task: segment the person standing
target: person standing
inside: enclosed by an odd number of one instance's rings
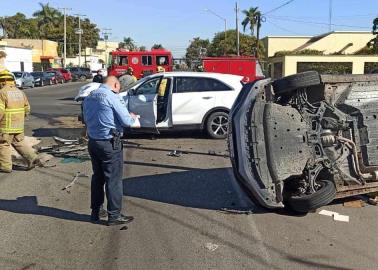
[[[0,172],[8,173],[12,172],[12,145],[18,153],[26,160],[28,169],[33,169],[39,160],[38,156],[33,148],[25,143],[24,138],[24,120],[26,115],[30,113],[30,106],[27,98],[25,94],[15,86],[14,75],[4,68],[5,67],[0,66]],[[2,53],[1,57],[5,57]]]
[[[98,70],[96,75],[94,77],[92,82],[103,83],[104,81],[104,71],[100,69],[101,70]]]
[[[108,76],[105,81],[98,89],[93,91],[83,102],[84,118],[86,125],[89,139],[88,146],[88,150],[91,158],[93,173],[91,184],[91,222],[98,222],[100,209],[104,202],[104,184],[107,198],[108,225],[114,225],[123,224],[133,221],[133,216],[125,216],[121,214],[123,191],[122,177],[123,169],[123,146],[120,139],[124,127],[133,125],[136,117],[134,114],[128,112],[127,108],[123,105],[118,94],[120,90],[120,83],[117,78],[113,76]]]
[[[132,67],[128,67],[127,72],[123,75],[119,77],[119,79],[121,86],[121,90],[124,91],[124,90],[127,86],[132,84],[136,82],[137,80],[138,79],[134,76],[134,72]]]

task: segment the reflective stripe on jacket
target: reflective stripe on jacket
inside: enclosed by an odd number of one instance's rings
[[[30,112],[30,108],[29,103],[24,93],[20,90],[13,86],[9,85],[5,85],[0,91],[0,133],[12,134],[16,134],[24,132],[24,123],[25,115]]]

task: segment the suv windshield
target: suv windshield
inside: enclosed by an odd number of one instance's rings
[[[15,72],[13,73],[16,78],[21,78],[23,74],[22,72]]]

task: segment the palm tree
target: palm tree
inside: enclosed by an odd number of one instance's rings
[[[163,44],[154,44],[152,47],[152,49],[163,49],[165,48],[161,45]]]
[[[252,7],[248,10],[243,10],[242,13],[246,16],[242,22],[241,24],[243,25],[243,32],[249,24],[250,32],[251,30],[251,35],[254,36],[255,28],[261,26],[261,22],[258,26],[258,17],[261,17],[261,13],[258,9],[258,7]]]
[[[136,45],[134,41],[131,37],[127,37],[126,39],[126,36],[123,40],[123,42],[120,42],[119,45],[120,48],[126,49],[130,51],[134,51],[137,50],[138,47]]]
[[[33,13],[33,16],[37,18],[38,22],[38,26],[42,31],[44,39],[48,37],[48,33],[52,31],[55,28],[59,27],[59,25],[61,21],[62,14],[58,10],[54,8],[49,6],[49,3],[46,4],[40,3],[39,4],[41,8],[42,9]]]

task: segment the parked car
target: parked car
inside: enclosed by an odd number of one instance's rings
[[[64,68],[52,68],[47,71],[58,71],[62,74],[64,78],[64,82],[68,82],[72,81],[72,76],[70,71]]]
[[[378,191],[378,126],[377,122],[378,94],[378,75],[320,75],[311,71],[282,78],[275,81],[268,79],[261,80],[245,85],[235,102],[230,114],[229,150],[235,177],[256,202],[267,208],[277,208],[288,206],[299,212],[307,212],[325,205],[338,198]]]
[[[92,79],[93,77],[91,70],[88,68],[73,67],[68,69],[71,72],[73,80],[79,80],[84,81],[88,79]]]
[[[208,133],[210,137],[218,139],[225,138],[227,134],[228,124],[228,114],[234,101],[243,87],[242,76],[228,74],[188,72],[167,72],[152,75],[145,77],[124,89],[120,94],[124,101],[130,112],[140,115],[140,123],[142,131],[155,133],[165,129],[195,129],[204,130]],[[84,99],[90,92],[99,87],[100,83],[90,83],[80,88],[78,96],[74,99],[78,101]],[[164,96],[158,95],[159,87],[166,84],[166,90]]]
[[[29,74],[31,73],[25,72],[13,72],[13,73],[15,77],[16,87],[21,88],[31,87],[32,89],[34,86],[34,79],[32,75]]]
[[[30,74],[33,76],[34,80],[34,85],[37,86],[42,86],[49,85],[53,84],[51,76],[50,76],[45,72],[40,71],[38,72],[31,72]]]
[[[58,71],[54,70],[53,70],[46,71],[47,75],[50,76],[51,79],[53,84],[57,84],[59,83],[63,84],[64,83],[64,79],[63,74]]]

